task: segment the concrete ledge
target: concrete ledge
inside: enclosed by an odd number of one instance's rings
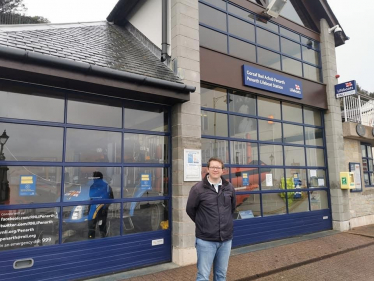
[[[350,219],[350,225],[351,229],[354,228],[368,225],[373,224],[374,224],[374,215],[366,215],[368,216],[364,216]]]
[[[350,229],[350,221],[333,221],[333,230],[341,231],[341,232],[345,231],[349,231]]]

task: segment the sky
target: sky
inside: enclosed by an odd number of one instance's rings
[[[374,92],[374,56],[372,50],[374,43],[374,32],[370,22],[374,8],[374,0],[359,0],[359,5],[350,0],[327,0],[331,7],[341,26],[350,40],[346,41],[345,45],[336,48],[338,73],[340,76],[338,82],[341,83],[352,80],[356,80],[359,85],[364,89],[370,92]],[[58,23],[81,22],[105,20],[117,2],[119,0],[23,0],[28,9],[26,14],[42,16],[47,18],[53,23]]]

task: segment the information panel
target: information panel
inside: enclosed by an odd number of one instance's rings
[[[59,239],[58,234],[59,226],[57,209],[53,208],[44,208],[40,209],[31,209],[9,210],[4,210],[0,211],[0,251],[13,249],[49,245],[54,245]]]
[[[346,82],[335,85],[335,92],[336,98],[339,98],[347,96],[356,94],[357,92],[356,82],[355,80],[351,80],[351,81]]]
[[[362,191],[361,174],[361,170],[360,163],[349,162],[349,170],[350,172],[354,172],[355,188],[353,189],[351,189],[351,191],[355,191],[357,192]]]
[[[288,96],[294,97],[299,99],[303,99],[302,81],[294,79],[278,74],[250,66],[246,65],[243,65],[243,71],[244,85],[246,86],[253,87],[277,93]]]

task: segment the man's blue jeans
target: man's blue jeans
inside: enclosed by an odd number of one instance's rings
[[[222,281],[226,280],[226,276],[228,264],[231,249],[232,239],[224,242],[215,242],[207,241],[197,238],[196,239],[197,261],[197,265],[198,271],[196,281],[208,281],[212,265],[213,263],[213,281]]]

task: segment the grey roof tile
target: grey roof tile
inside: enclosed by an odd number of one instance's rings
[[[138,40],[129,32],[125,29],[108,24],[77,25],[75,24],[45,29],[14,31],[6,31],[0,32],[0,45],[5,45],[49,55],[92,64],[100,66],[147,76],[173,82],[181,82],[179,78],[165,65]]]

